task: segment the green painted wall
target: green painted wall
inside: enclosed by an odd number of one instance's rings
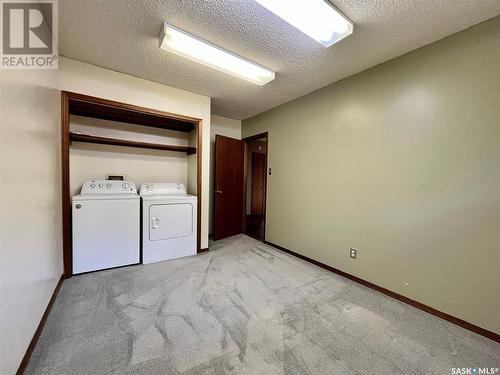
[[[273,242],[490,330],[500,333],[500,21],[497,17],[244,121],[242,128],[243,137],[269,131],[269,165],[274,171],[268,178],[268,197],[266,239]],[[358,260],[349,259],[349,247],[358,248]]]

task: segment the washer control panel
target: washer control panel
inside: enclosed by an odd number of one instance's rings
[[[81,194],[136,194],[137,192],[135,183],[130,181],[106,180],[91,180],[84,183],[81,190]]]

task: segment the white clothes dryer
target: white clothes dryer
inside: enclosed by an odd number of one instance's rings
[[[197,251],[197,197],[187,194],[185,185],[177,183],[146,183],[141,186],[140,193],[142,201],[142,263],[147,264],[186,256],[195,255]]]

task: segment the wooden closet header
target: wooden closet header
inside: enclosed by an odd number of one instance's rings
[[[145,126],[184,132],[191,132],[201,120],[199,119],[176,115],[152,109],[114,101],[85,95],[77,93],[62,91],[68,97],[69,111],[70,115],[75,115],[94,118],[121,122]]]

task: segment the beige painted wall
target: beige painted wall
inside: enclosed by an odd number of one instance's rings
[[[202,248],[208,247],[209,190],[210,158],[210,98],[182,90],[90,65],[62,57],[59,62],[60,66],[60,89],[128,103],[173,113],[202,119],[203,138],[202,151],[202,181],[201,244]],[[191,155],[188,159],[188,173],[187,177],[190,187],[190,193],[195,193],[194,187],[196,178],[195,155]]]
[[[500,333],[500,188],[500,16],[315,92],[243,122],[243,137],[269,130],[269,165],[274,171],[268,178],[267,240],[399,293],[492,331]],[[359,248],[357,261],[349,258],[349,247]]]
[[[14,374],[35,331],[62,272],[60,161],[60,98],[58,89],[58,71],[1,71],[1,102],[0,125],[1,129],[0,216],[0,374]]]
[[[208,233],[210,130],[210,98],[61,57],[58,71],[1,71],[1,174],[1,186],[0,293],[0,374],[12,374],[16,371],[62,272],[61,196],[60,147],[60,89],[82,93],[203,119],[202,218],[202,247],[208,247]],[[188,168],[186,179],[193,181],[196,168]],[[187,164],[193,164],[194,156],[190,156]]]
[[[211,118],[210,147],[211,151],[210,156],[211,156],[210,165],[210,225],[209,223],[210,233],[213,233],[214,203],[214,176],[215,154],[215,135],[217,134],[237,139],[241,139],[241,121],[214,115],[212,115]]]
[[[187,185],[188,167],[188,158],[186,153],[172,152],[124,147],[81,143],[73,143],[70,150],[70,183],[72,195],[79,193],[83,182],[93,179],[105,179],[106,173],[125,174],[127,180],[135,182],[138,190],[143,183],[150,182],[178,182]],[[105,137],[136,140],[146,142],[184,146],[188,145],[188,134],[184,133],[154,128],[146,128],[142,126],[76,116],[71,116],[70,125],[71,131]],[[194,187],[188,186],[188,189],[196,190],[196,181]]]

